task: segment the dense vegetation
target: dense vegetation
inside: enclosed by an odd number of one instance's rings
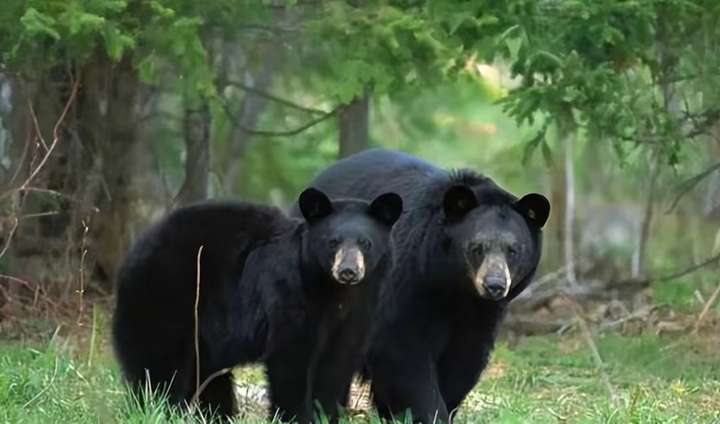
[[[506,328],[514,334],[607,327],[624,332],[626,324],[645,319],[644,332],[699,332],[718,347],[717,264],[720,259],[720,3],[709,0],[506,0],[318,0],[4,0],[0,6],[0,339],[31,339],[44,345],[55,330],[84,339],[93,327],[93,305],[104,305],[111,294],[114,271],[131,241],[151,222],[173,207],[211,197],[238,197],[282,205],[290,204],[314,173],[337,158],[375,145],[406,150],[448,167],[470,167],[486,173],[513,192],[540,191],[552,198],[553,212],[547,232],[539,287],[518,302]],[[717,368],[701,352],[685,374],[656,375],[696,342],[674,345],[650,335],[637,355],[614,359],[627,339],[614,335],[599,343],[601,357],[608,356],[608,380],[619,389],[622,404],[614,410],[582,348],[564,358],[565,342],[532,340],[526,349],[502,348],[497,360],[511,368],[504,376],[483,380],[477,392],[497,391],[499,397],[480,412],[488,420],[643,422],[707,422],[718,408]],[[109,398],[107,414],[116,418],[122,402],[116,373],[73,353],[28,349],[8,346],[0,374],[0,408],[11,422],[33,409],[27,420],[75,420],[63,412],[100,384]],[[56,400],[49,412],[32,404],[50,392]],[[588,388],[574,398],[564,386]]]

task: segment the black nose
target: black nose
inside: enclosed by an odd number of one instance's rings
[[[483,282],[484,287],[488,294],[492,299],[497,300],[501,299],[504,295],[506,290],[506,283],[505,279],[501,277],[491,276],[486,276]]]
[[[344,268],[339,272],[338,276],[340,281],[346,283],[351,283],[356,281],[357,279],[358,274],[356,270],[349,268]]]

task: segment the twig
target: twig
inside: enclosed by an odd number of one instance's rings
[[[584,338],[593,355],[596,366],[608,391],[611,401],[616,408],[619,407],[619,398],[614,388],[611,383],[608,375],[605,371],[605,365],[599,353],[597,346],[593,340],[592,335],[576,301],[566,295],[566,299],[572,304],[579,325]]]
[[[321,115],[329,113],[328,112],[318,109],[303,106],[293,102],[255,88],[250,85],[235,81],[230,80],[225,82],[226,84],[243,90],[254,95],[273,101],[282,105],[308,113]]]
[[[678,189],[679,191],[671,205],[665,213],[668,214],[672,212],[677,206],[682,198],[692,190],[696,186],[703,180],[720,168],[720,162],[713,165],[704,171],[686,180],[680,184]]]
[[[58,211],[46,211],[48,212],[43,212],[27,214],[19,216],[18,219],[20,220],[36,218],[59,215],[62,212]]]
[[[696,271],[704,267],[711,265],[720,261],[720,253],[698,264],[689,267],[681,271],[680,271],[651,279],[647,281],[660,282],[671,280],[687,275]]]
[[[82,320],[84,313],[84,291],[85,287],[84,278],[84,268],[86,256],[88,252],[87,245],[87,239],[89,228],[84,219],[81,222],[83,227],[83,231],[81,247],[82,252],[81,255],[79,269],[79,284],[80,286],[78,291],[79,299],[79,307],[77,323],[78,325],[82,326]]]
[[[339,106],[319,117],[309,121],[306,123],[294,129],[286,131],[274,131],[260,130],[246,127],[238,123],[235,119],[227,104],[225,102],[221,102],[224,111],[233,123],[233,125],[249,134],[254,135],[270,137],[283,137],[296,135],[330,118],[335,116],[340,107]]]
[[[3,247],[0,251],[0,258],[2,258],[5,254],[9,248],[11,240],[12,240],[15,232],[19,224],[19,220],[16,216],[12,218],[13,223],[8,234]]]
[[[46,150],[44,155],[40,162],[31,172],[31,173],[19,188],[15,190],[10,190],[0,196],[1,199],[15,192],[25,190],[31,182],[37,175],[45,165],[59,141],[59,129],[75,99],[79,85],[79,80],[76,80],[73,86],[71,94],[64,108],[53,129],[53,139],[52,144],[48,147],[42,136],[38,121],[31,102],[28,100],[30,110],[38,138],[42,141]],[[14,217],[13,225],[2,249],[0,252],[0,257],[4,256],[8,249],[19,223],[18,217]]]
[[[612,287],[620,287],[629,283],[632,283],[640,285],[648,285],[653,282],[662,282],[672,280],[692,273],[707,266],[720,262],[720,253],[714,256],[713,256],[698,264],[693,265],[679,271],[655,277],[648,277],[640,279],[633,279],[617,281],[608,285]]]
[[[700,326],[706,315],[709,311],[712,305],[713,305],[720,295],[720,283],[705,304],[703,308],[694,325],[693,334],[697,334],[699,330]]]
[[[25,189],[40,171],[44,166],[59,142],[59,129],[75,99],[79,86],[79,78],[74,82],[70,96],[60,116],[56,122],[53,129],[53,138],[52,142],[39,163],[20,187],[20,190]],[[36,126],[36,131],[39,138],[43,141],[40,128]],[[35,113],[31,102],[30,107],[33,117]]]
[[[199,339],[199,319],[198,315],[200,292],[201,262],[201,255],[205,245],[201,245],[198,250],[196,262],[196,292],[194,308],[194,333],[196,376],[196,393],[198,393],[200,389],[200,362]]]
[[[22,409],[26,408],[32,403],[49,390],[53,385],[57,375],[58,367],[58,359],[56,356],[55,360],[54,369],[50,382],[40,391],[23,405]]]
[[[190,401],[190,405],[195,405],[199,401],[199,397],[204,390],[210,382],[216,378],[229,372],[233,369],[231,368],[223,368],[209,375],[198,387]]]
[[[601,324],[601,328],[604,329],[611,328],[632,320],[641,318],[645,316],[650,313],[658,307],[654,305],[653,306],[645,307],[614,321],[606,322]]]
[[[0,274],[0,278],[6,279],[10,281],[15,281],[13,282],[19,283],[23,285],[29,289],[32,290],[34,289],[32,283],[26,280],[16,277],[9,275],[4,274]]]

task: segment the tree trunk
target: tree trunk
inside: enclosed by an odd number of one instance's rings
[[[575,184],[573,147],[575,131],[571,115],[565,121],[559,125],[559,135],[563,150],[564,158],[564,188],[565,195],[563,225],[563,249],[565,266],[567,271],[567,278],[570,285],[576,285],[577,283],[575,268],[575,234],[574,230],[575,212]]]
[[[339,126],[339,159],[367,149],[369,146],[369,90],[365,88],[362,95],[355,98],[349,103],[341,107],[338,114]]]
[[[650,174],[646,194],[646,199],[638,243],[636,264],[633,268],[632,273],[632,278],[641,278],[645,276],[647,260],[647,247],[650,237],[654,212],[655,199],[657,191],[657,181],[660,173],[661,165],[661,155],[659,151],[654,151],[652,154]]]
[[[108,75],[106,81],[105,99],[99,98],[95,106],[103,117],[104,136],[94,139],[100,147],[103,186],[106,188],[98,201],[99,212],[97,217],[98,231],[95,239],[97,244],[97,264],[109,281],[113,280],[120,262],[128,249],[130,241],[130,228],[133,199],[131,183],[134,172],[134,155],[137,142],[136,132],[137,112],[137,103],[140,83],[129,58],[125,58],[115,65],[107,63],[102,66],[107,69]]]
[[[238,193],[241,188],[240,176],[242,169],[243,155],[253,134],[245,129],[254,129],[267,105],[268,100],[249,91],[246,91],[238,111],[235,115],[229,154],[230,161],[225,178],[225,189],[227,193]],[[273,76],[279,67],[281,56],[281,45],[271,42],[266,49],[263,65],[254,73],[250,71],[246,72],[244,84],[260,91],[266,91],[271,85]]]
[[[181,206],[197,202],[207,198],[207,194],[209,170],[209,145],[211,118],[208,102],[203,99],[199,109],[192,109],[188,106],[185,107],[183,125],[183,129],[186,153],[185,166],[185,175],[183,183],[178,194],[176,203]]]
[[[564,135],[559,125],[556,125],[557,131],[556,150],[557,154],[554,154],[554,159],[550,166],[550,200],[552,207],[552,212],[550,216],[548,226],[549,236],[546,240],[547,245],[545,251],[551,253],[547,256],[546,260],[551,268],[558,268],[565,265],[565,240],[566,222],[565,224],[566,210],[566,169]]]

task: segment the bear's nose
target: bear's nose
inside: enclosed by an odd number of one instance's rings
[[[506,282],[504,278],[495,276],[487,276],[484,278],[483,285],[489,296],[494,300],[498,300],[504,297],[506,289]]]
[[[338,276],[341,283],[351,284],[357,281],[358,277],[358,275],[357,271],[351,268],[345,268],[341,270],[340,271],[338,275]]]

